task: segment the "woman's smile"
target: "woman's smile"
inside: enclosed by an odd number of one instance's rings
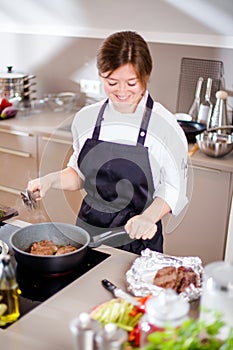
[[[133,113],[141,99],[144,92],[144,88],[141,83],[137,76],[136,72],[132,64],[126,64],[113,71],[109,76],[107,72],[104,77],[102,74],[102,79],[105,92],[112,102],[115,108],[119,111],[123,113]]]

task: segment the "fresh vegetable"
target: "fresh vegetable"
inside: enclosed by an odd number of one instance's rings
[[[4,108],[2,112],[1,113],[1,119],[5,119],[14,117],[17,113],[18,110],[16,110],[18,109],[12,106],[10,106],[5,108]]]
[[[94,319],[100,321],[104,325],[108,323],[115,323],[118,327],[128,331],[128,342],[134,346],[139,346],[139,331],[138,322],[142,316],[145,311],[145,304],[150,296],[139,298],[136,299],[140,302],[139,306],[135,306],[131,304],[125,300],[119,299],[113,299],[97,307],[92,311],[91,316]]]
[[[225,324],[222,320],[220,315],[216,314],[216,319],[210,324],[205,323],[203,320],[197,319],[199,320],[190,319],[186,320],[179,328],[165,327],[164,331],[155,332],[150,334],[148,337],[149,342],[145,349],[146,350],[233,350],[233,329],[231,329],[228,337],[225,341],[218,339],[218,334],[220,330]]]
[[[0,104],[0,111],[1,111],[8,107],[12,106],[12,103],[5,98],[2,98]]]

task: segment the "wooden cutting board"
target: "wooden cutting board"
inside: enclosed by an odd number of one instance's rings
[[[19,214],[17,210],[13,208],[8,207],[1,204],[0,205],[0,222],[4,221],[10,218],[18,215]]]

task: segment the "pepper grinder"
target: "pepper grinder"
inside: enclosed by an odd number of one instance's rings
[[[209,118],[207,125],[208,129],[220,127],[228,125],[227,114],[227,99],[228,95],[227,92],[221,90],[216,92],[216,103],[212,114]],[[221,129],[216,132],[218,133],[224,133],[226,134],[231,133],[231,129]]]

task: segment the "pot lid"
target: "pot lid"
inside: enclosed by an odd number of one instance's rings
[[[15,72],[12,71],[13,66],[7,66],[7,72],[0,72],[0,79],[19,79],[27,77],[27,74],[23,73]]]

